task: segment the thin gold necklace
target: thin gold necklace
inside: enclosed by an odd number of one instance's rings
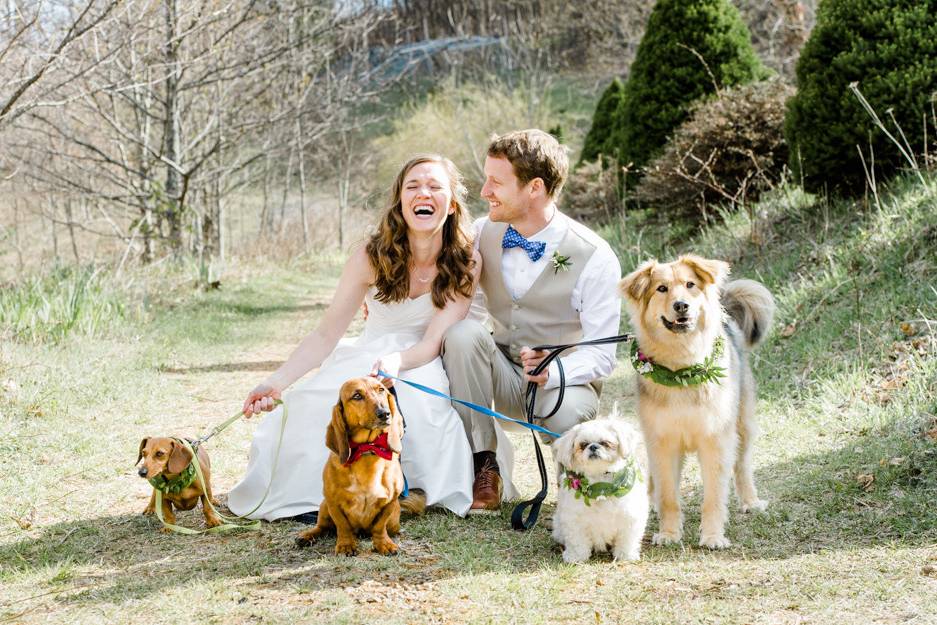
[[[418,281],[421,283],[425,284],[431,281],[433,277],[432,274],[432,268],[430,271],[430,277],[424,278],[420,277],[417,273],[415,268],[413,271],[413,277]]]

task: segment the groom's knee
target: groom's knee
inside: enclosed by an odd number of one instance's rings
[[[564,400],[558,411],[550,418],[543,420],[542,425],[560,436],[574,426],[585,421],[595,419],[597,415],[599,397],[594,388],[588,385],[567,387]],[[551,397],[545,397],[542,410],[552,410],[555,404],[555,396],[551,393]],[[541,433],[541,440],[548,445],[554,441],[553,437]]]
[[[484,348],[486,342],[491,340],[490,332],[480,323],[474,320],[464,319],[454,324],[448,329],[443,338],[441,350],[444,361],[460,356],[475,353]]]

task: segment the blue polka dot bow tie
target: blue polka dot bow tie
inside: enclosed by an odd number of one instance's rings
[[[532,262],[538,261],[543,255],[546,247],[546,243],[541,241],[532,241],[528,240],[517,232],[512,226],[509,226],[504,235],[502,242],[502,249],[509,249],[515,247],[519,247],[523,248]]]

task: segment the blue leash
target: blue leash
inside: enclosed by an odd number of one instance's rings
[[[392,376],[383,371],[379,370],[377,375],[399,381],[424,392],[465,406],[480,413],[505,421],[516,424],[528,429],[543,433],[554,438],[559,438],[560,435],[546,428],[529,422],[511,418],[507,416],[483,406],[470,402],[452,397],[430,387],[398,377]]]
[[[406,430],[406,420],[397,395],[396,390],[391,386],[389,390],[392,395],[393,395],[395,402],[403,420],[404,434]],[[401,464],[401,472],[404,484],[402,492],[400,496],[401,498],[405,498],[409,496],[409,484],[406,475],[403,473]]]

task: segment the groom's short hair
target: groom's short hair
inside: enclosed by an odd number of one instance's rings
[[[523,185],[536,178],[543,180],[547,194],[552,198],[558,197],[567,178],[569,166],[568,162],[567,149],[559,143],[555,137],[539,129],[530,129],[511,132],[500,136],[493,136],[487,151],[487,156],[495,158],[504,158],[511,162],[514,172]]]

